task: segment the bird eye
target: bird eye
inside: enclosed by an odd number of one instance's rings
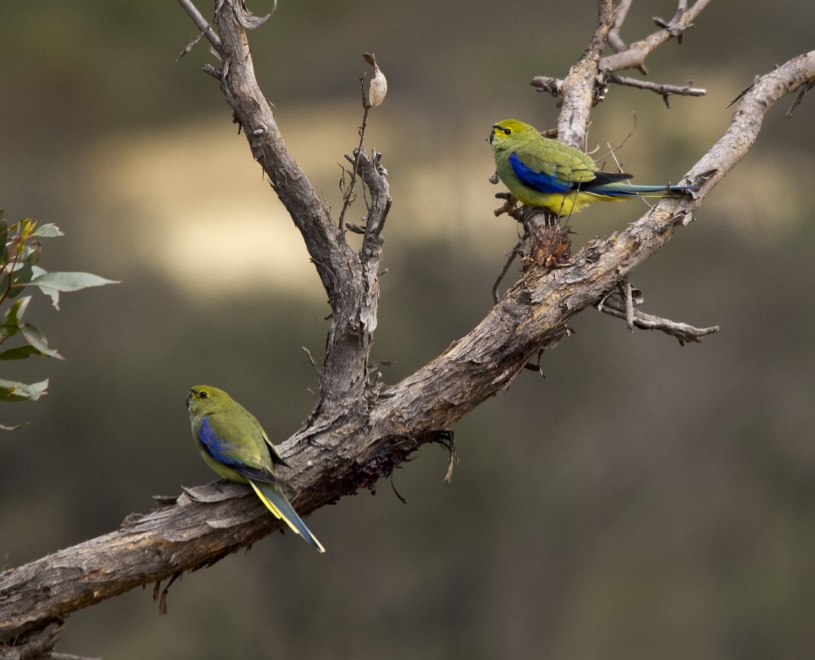
[[[512,133],[512,129],[508,128],[502,128],[503,132],[507,135],[509,135]]]
[[[208,393],[206,391],[202,391],[199,393],[199,397],[203,399],[208,397]]]

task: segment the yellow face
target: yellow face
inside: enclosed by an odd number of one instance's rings
[[[536,129],[528,124],[512,119],[503,120],[493,125],[490,137],[490,144],[499,145],[505,140],[514,134],[522,133],[530,130],[536,132]]]
[[[189,393],[186,400],[186,404],[191,414],[195,414],[200,411],[208,410],[216,408],[218,404],[229,398],[227,394],[221,390],[212,386],[200,385],[192,388]]]

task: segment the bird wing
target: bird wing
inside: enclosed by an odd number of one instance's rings
[[[207,453],[215,460],[230,467],[236,472],[247,479],[251,487],[269,510],[279,519],[283,520],[293,531],[300,535],[320,552],[325,552],[324,548],[299,517],[287,499],[281,487],[281,482],[273,471],[263,463],[263,459],[253,438],[239,428],[235,428],[235,424],[218,416],[207,415],[203,418],[198,434],[198,438]],[[264,439],[276,456],[276,452],[261,428]]]
[[[198,438],[204,448],[213,459],[238,471],[242,468],[267,469],[264,458],[252,438],[233,423],[221,416],[209,414],[205,416],[202,421],[198,433]]]
[[[269,449],[272,462],[283,466],[290,467],[282,457],[275,446],[270,440],[268,436],[264,430],[259,425],[260,432],[263,440]]]
[[[592,160],[586,155],[554,140],[541,138],[532,142],[521,145],[510,155],[509,161],[515,175],[526,185],[545,194],[565,192],[596,179],[596,168]]]

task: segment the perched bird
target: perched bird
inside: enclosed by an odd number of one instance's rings
[[[290,504],[282,489],[274,464],[286,465],[256,418],[225,392],[215,387],[201,385],[193,387],[187,396],[186,404],[189,411],[194,440],[206,464],[224,479],[249,484],[268,509],[320,552],[325,552],[324,548],[309,530]]]
[[[497,174],[513,195],[525,205],[544,208],[559,216],[569,215],[596,201],[617,201],[638,197],[678,196],[683,191],[698,189],[693,186],[639,186],[619,182],[633,177],[629,174],[601,172],[589,156],[558,141],[543,137],[533,126],[509,118],[493,125],[490,140],[494,153]]]

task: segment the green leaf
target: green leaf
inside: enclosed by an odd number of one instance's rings
[[[47,237],[45,238],[64,236],[64,234],[54,223],[48,223],[41,226],[32,233],[32,236]]]
[[[22,267],[13,274],[11,289],[8,297],[13,298],[21,294],[23,290],[22,287],[30,281],[32,277],[32,273],[31,271],[32,265],[30,261],[25,261]]]
[[[30,285],[51,288],[63,292],[70,292],[80,290],[86,288],[114,283],[119,283],[119,281],[109,280],[93,274],[80,272],[54,272],[41,275],[27,283]]]
[[[30,245],[24,247],[20,252],[20,259],[13,269],[12,280],[12,287],[8,298],[13,298],[19,295],[23,291],[22,287],[31,281],[34,276],[34,268],[39,258],[42,247],[40,241],[31,241]]]
[[[18,251],[23,249],[22,247],[31,235],[37,222],[30,218],[26,218],[19,222],[19,234],[21,238],[20,244],[18,246]]]
[[[24,423],[12,426],[8,426],[6,425],[0,424],[0,430],[11,431],[17,430],[18,429],[28,424],[28,422],[24,422]]]
[[[17,325],[21,320],[33,296],[27,296],[16,301],[7,311],[5,317],[5,323],[11,325]]]
[[[49,295],[52,299],[52,303],[58,310],[59,292],[71,292],[86,288],[120,282],[109,280],[93,274],[80,272],[52,272],[36,276],[25,285],[29,286],[38,286],[44,294]]]
[[[14,335],[20,330],[19,325],[21,319],[27,308],[32,296],[27,296],[16,301],[6,312],[5,321],[0,327],[0,342],[6,338]]]
[[[44,335],[34,326],[28,323],[23,323],[18,326],[29,344],[42,354],[49,357],[64,360],[64,357],[59,354],[55,349],[49,348],[48,343]]]
[[[12,325],[4,324],[0,326],[0,341],[2,341],[9,337],[16,335],[19,330],[19,325]]]
[[[0,353],[0,360],[14,360],[25,359],[32,355],[43,355],[36,347],[29,345],[22,346],[8,349]]]
[[[30,400],[37,400],[45,393],[49,383],[48,379],[34,384],[27,384],[0,379],[0,400],[11,402]]]

